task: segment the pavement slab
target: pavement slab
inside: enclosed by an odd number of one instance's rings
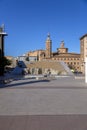
[[[0,130],[87,130],[87,115],[55,115],[57,116],[49,115],[51,116],[47,115],[46,116],[40,115],[39,116],[37,115],[38,116],[32,115],[28,116],[0,116]]]
[[[13,82],[6,84],[1,84],[0,87],[0,130],[87,130],[87,85],[84,81],[84,79],[76,79],[73,77],[60,77],[58,78],[53,80],[45,79],[46,80],[25,79],[14,80]]]

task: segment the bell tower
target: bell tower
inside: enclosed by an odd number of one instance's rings
[[[50,38],[50,34],[47,35],[46,46],[46,57],[47,59],[51,58],[52,48],[52,40]]]

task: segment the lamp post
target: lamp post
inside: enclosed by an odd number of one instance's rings
[[[4,32],[4,26],[3,24],[0,28],[0,76],[3,76],[4,74],[4,68],[3,64],[4,52],[4,36],[7,36],[7,34],[8,33]]]

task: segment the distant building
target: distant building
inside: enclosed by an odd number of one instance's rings
[[[18,56],[17,59],[19,61],[25,61],[26,60],[26,56],[24,55],[22,56]]]
[[[64,41],[61,41],[59,49],[58,47],[56,52],[52,52],[52,41],[50,37],[50,34],[48,34],[46,41],[46,50],[37,50],[28,52],[27,55],[29,58],[30,59],[34,57],[37,57],[35,58],[39,61],[43,60],[62,61],[68,65],[69,67],[74,68],[75,71],[80,71],[84,72],[83,71],[81,68],[81,63],[84,61],[81,61],[81,56],[83,56],[82,51],[81,54],[77,53],[72,53],[68,52],[68,48],[65,47],[65,45]]]

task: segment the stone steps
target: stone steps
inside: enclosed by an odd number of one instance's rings
[[[30,62],[32,63],[25,65],[29,68],[37,68],[46,69],[50,69],[60,72],[66,72],[66,71],[63,65],[61,65],[61,63],[57,61],[38,61],[36,62]]]

